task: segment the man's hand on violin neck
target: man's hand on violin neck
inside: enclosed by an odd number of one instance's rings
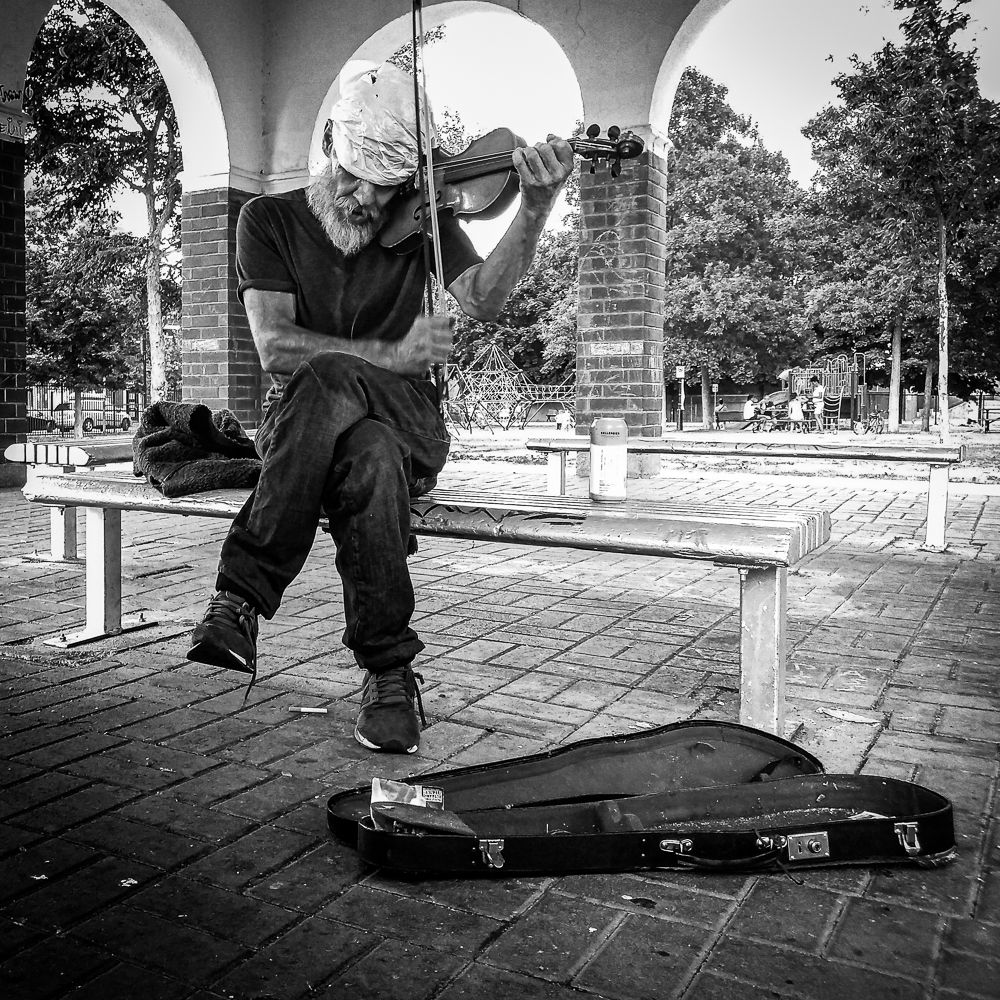
[[[395,350],[390,367],[399,374],[413,376],[421,376],[434,364],[444,363],[452,350],[454,318],[447,316],[422,316],[417,318],[407,335],[395,345]]]
[[[522,207],[533,212],[549,214],[560,191],[574,168],[574,154],[568,142],[554,135],[549,135],[547,141],[516,149],[512,152],[512,160],[519,177],[522,203]]]

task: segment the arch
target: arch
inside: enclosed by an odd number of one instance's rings
[[[308,169],[312,173],[322,164],[321,140],[329,107],[339,97],[341,77],[359,62],[378,62],[411,40],[411,19],[408,13],[385,24],[357,48],[331,83],[317,109],[309,146]],[[487,13],[504,16],[519,21],[528,20],[532,25],[548,32],[544,25],[518,14],[506,6],[486,0],[445,0],[424,11],[423,23],[425,31],[458,19],[479,13]],[[563,53],[562,58],[566,70],[577,80],[573,66]]]
[[[732,0],[698,0],[697,4],[685,19],[671,41],[660,67],[653,89],[648,120],[654,132],[662,136],[667,136],[671,110],[678,84],[688,60],[688,54],[699,37],[715,17],[729,4]]]
[[[230,167],[230,150],[225,118],[216,83],[205,57],[187,26],[163,0],[102,0],[106,6],[122,17],[143,41],[161,71],[176,112],[181,139],[186,189],[203,186],[204,180],[211,178],[212,186],[228,182]]]

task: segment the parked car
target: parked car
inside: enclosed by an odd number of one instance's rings
[[[44,414],[41,410],[29,410],[27,413],[27,429],[29,433],[39,431],[52,432],[57,429],[57,425],[52,416]]]
[[[132,419],[124,409],[115,406],[95,407],[84,402],[82,431],[90,432],[96,429],[130,431]],[[63,432],[73,430],[75,425],[74,402],[62,402],[53,407],[52,416],[56,428]]]

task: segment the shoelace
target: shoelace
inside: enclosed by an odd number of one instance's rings
[[[257,632],[257,623],[256,616],[246,601],[240,601],[237,607],[236,599],[221,592],[211,597],[206,616],[206,621],[220,622],[227,625],[235,625],[249,636],[254,644]],[[257,658],[254,654],[249,684],[244,694],[243,705],[245,705],[257,679]]]
[[[416,700],[422,728],[426,728],[427,724],[422,702],[421,694],[417,682],[424,683],[422,675],[407,666],[402,672],[394,670],[386,671],[371,675],[371,682],[374,689],[374,700],[381,702],[402,699],[409,701]]]

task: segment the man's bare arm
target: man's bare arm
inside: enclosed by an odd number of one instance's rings
[[[535,254],[539,237],[556,201],[558,194],[573,168],[574,154],[566,141],[550,135],[547,142],[514,150],[513,159],[520,181],[521,199],[518,211],[507,231],[483,263],[467,269],[448,287],[465,313],[477,319],[495,319],[517,282],[528,270]]]
[[[255,344],[264,370],[273,374],[291,375],[302,363],[318,353],[335,352],[350,354],[402,375],[421,376],[432,365],[446,360],[452,344],[451,320],[447,317],[419,317],[406,336],[398,341],[355,340],[318,334],[295,323],[295,302],[293,293],[248,289],[244,294],[244,303]]]

